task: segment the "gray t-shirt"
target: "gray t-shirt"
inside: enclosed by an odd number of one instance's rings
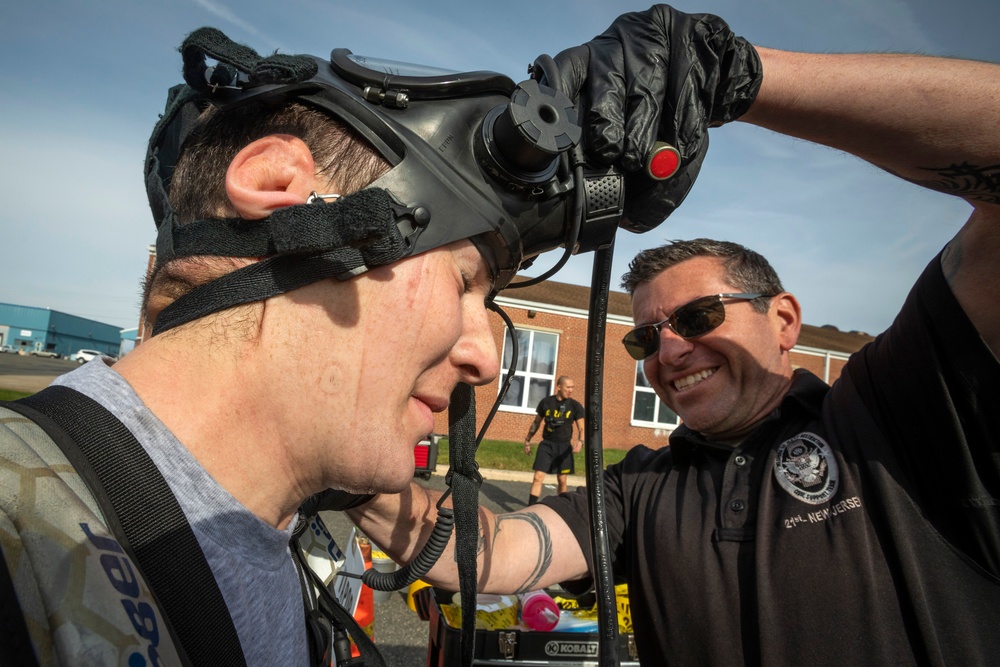
[[[214,574],[234,622],[248,666],[307,665],[309,661],[302,596],[298,576],[289,551],[289,542],[297,518],[283,531],[265,523],[239,502],[215,480],[147,407],[124,379],[99,358],[57,379],[52,383],[72,388],[96,400],[123,423],[142,445],[162,474],[186,516]]]

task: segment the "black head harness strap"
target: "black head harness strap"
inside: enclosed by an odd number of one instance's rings
[[[346,196],[331,204],[300,205],[277,210],[268,218],[259,221],[237,220],[206,220],[174,228],[171,243],[172,252],[157,257],[159,263],[175,257],[210,255],[266,258],[194,289],[164,309],[157,319],[153,335],[228,307],[264,300],[329,277],[346,280],[373,267],[386,265],[405,257],[420,226],[406,224],[407,211],[400,208],[385,190],[370,188]]]
[[[152,133],[145,168],[147,189],[154,218],[161,227],[165,225],[172,227],[175,223],[175,216],[169,202],[166,189],[187,135],[196,127],[198,117],[207,106],[209,96],[219,88],[237,85],[248,88],[272,84],[289,84],[305,81],[317,74],[316,60],[298,55],[276,54],[263,58],[251,48],[233,41],[216,28],[204,27],[190,33],[181,46],[184,78],[187,84],[173,87],[169,92],[165,112]],[[171,247],[164,247],[158,238],[157,251],[171,253]],[[208,56],[218,61],[218,66],[209,68],[207,61]]]
[[[262,57],[251,48],[233,41],[222,32],[212,27],[203,27],[191,33],[180,47],[183,59],[185,80],[192,88],[205,92],[218,86],[233,85],[238,75],[235,70],[245,73],[247,86],[290,83],[305,81],[316,74],[317,66],[314,60],[295,55],[279,54]],[[230,65],[235,69],[224,67],[209,68],[206,62],[206,55],[225,65]]]
[[[146,162],[147,189],[155,219],[159,222],[156,248],[158,267],[176,258],[200,255],[264,259],[200,286],[171,304],[158,316],[153,335],[228,307],[260,301],[332,276],[343,281],[374,267],[385,265],[407,256],[427,221],[422,210],[404,207],[384,189],[368,188],[340,198],[334,203],[285,207],[260,220],[200,220],[180,225],[168,199],[167,187],[185,138],[196,125],[210,95],[218,88],[231,86],[250,87],[301,82],[317,74],[317,61],[308,57],[277,54],[264,58],[248,47],[234,42],[214,28],[202,28],[190,34],[181,47],[186,85],[172,88],[164,115],[153,132]],[[207,65],[207,56],[220,63],[211,69]]]

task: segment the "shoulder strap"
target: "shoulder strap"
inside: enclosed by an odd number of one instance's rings
[[[68,387],[51,386],[34,395],[6,405],[33,420],[50,435],[87,484],[103,511],[111,530],[142,572],[158,600],[180,651],[193,665],[245,665],[245,659],[231,616],[202,550],[181,509],[158,469],[132,434],[120,421],[96,401]],[[211,624],[204,623],[205,617],[213,619]]]

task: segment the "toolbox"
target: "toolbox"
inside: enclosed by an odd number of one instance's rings
[[[477,629],[473,665],[480,666],[509,665],[533,666],[556,665],[569,667],[595,665],[598,658],[598,634],[594,632],[539,632],[516,628],[505,630],[491,630]],[[439,604],[453,594],[434,588],[427,588],[418,592],[418,612],[429,621],[429,638],[427,667],[447,667],[461,663],[461,629],[448,625]],[[619,634],[617,648],[620,664],[624,667],[639,667],[633,634]]]

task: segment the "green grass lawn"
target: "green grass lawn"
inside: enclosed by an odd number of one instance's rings
[[[11,401],[31,395],[34,392],[23,392],[5,389],[0,389],[0,401]]]
[[[530,455],[524,453],[523,442],[492,440],[484,440],[476,451],[476,459],[481,468],[521,471],[531,471],[535,453],[537,448],[537,442],[533,447]],[[627,454],[626,450],[606,449],[602,452],[605,466],[619,461]],[[442,438],[440,442],[437,463],[447,465],[449,461],[448,438]],[[583,475],[585,470],[584,451],[574,454],[574,461],[576,474]]]

